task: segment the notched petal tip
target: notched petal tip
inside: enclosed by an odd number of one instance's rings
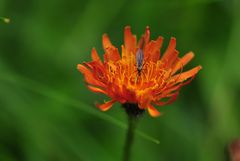
[[[105,34],[107,33],[103,34],[102,38],[102,42],[104,50],[108,49],[107,48],[112,46],[112,44],[107,34]]]
[[[192,51],[191,51],[187,53],[181,58],[181,62],[185,65],[193,59],[195,55]]]
[[[105,84],[95,78],[91,70],[92,69],[89,69],[83,65],[82,64],[78,64],[77,67],[77,68],[84,76],[84,78],[87,84],[90,84],[96,86],[105,87]]]
[[[146,26],[146,29],[144,37],[145,41],[145,45],[146,44],[150,41],[150,30],[149,26]]]
[[[86,68],[81,64],[77,64],[77,68],[80,72],[84,72],[82,71]]]
[[[179,60],[175,65],[173,68],[173,70],[172,74],[174,74],[179,70],[181,69],[193,59],[195,55],[194,54],[191,50],[190,52],[189,52],[186,54],[181,58]]]
[[[195,55],[193,51],[189,51],[186,55],[191,55],[193,58]]]
[[[77,64],[77,68],[81,73],[85,75],[85,74],[88,75],[91,73],[88,67],[87,68],[88,63],[84,63],[82,64]],[[85,67],[85,65],[86,65],[86,66]]]
[[[165,62],[169,61],[170,60],[172,55],[175,50],[176,46],[176,38],[175,37],[171,37],[170,41],[166,50],[164,54],[163,53],[162,61]]]
[[[162,36],[158,36],[157,40],[155,41],[159,42],[158,41],[162,42],[164,39],[164,37]]]
[[[130,26],[126,26],[124,29],[124,34],[125,38],[129,36],[133,36],[132,35],[131,27]]]
[[[196,75],[198,71],[199,72],[200,69],[201,71],[202,67],[203,66],[199,65],[195,67]]]
[[[103,104],[100,104],[102,105],[96,104],[96,105],[100,110],[105,111],[109,110],[115,102],[116,101],[112,100],[107,102]]]
[[[92,60],[95,61],[101,61],[99,56],[95,48],[93,48],[91,54]]]
[[[131,29],[130,25],[126,25],[128,26],[125,26],[125,30],[130,30],[128,29],[132,30]]]
[[[172,50],[176,48],[176,38],[175,37],[171,37],[169,42],[168,49],[172,49]]]
[[[171,37],[169,44],[169,47],[174,48],[176,48],[176,38],[175,37]]]
[[[125,37],[128,36],[132,36],[132,35],[131,27],[130,26],[126,26],[124,29],[124,33]]]

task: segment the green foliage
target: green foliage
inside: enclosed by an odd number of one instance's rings
[[[5,23],[10,23],[10,19],[9,18],[1,17],[0,16],[0,21],[3,21]]]
[[[240,50],[239,42],[240,38],[240,6],[239,1],[210,0],[154,1],[137,0],[129,1],[123,0],[113,1],[107,0],[101,1],[93,0],[89,1],[39,0],[30,1],[26,0],[18,1],[0,0],[0,15],[8,15],[11,19],[11,23],[7,25],[0,22],[0,160],[9,161],[55,161],[103,161],[120,160],[125,137],[126,117],[124,112],[120,105],[116,105],[109,111],[105,113],[100,112],[94,105],[95,102],[101,102],[107,98],[91,92],[87,89],[81,75],[76,69],[76,65],[84,61],[89,61],[92,47],[96,47],[102,57],[103,53],[101,45],[101,37],[103,33],[107,33],[115,45],[119,47],[123,42],[123,27],[131,24],[133,32],[139,36],[144,32],[146,25],[150,26],[153,39],[160,35],[165,36],[164,47],[166,47],[171,36],[177,37],[177,47],[181,55],[191,50],[197,55],[186,69],[200,64],[204,67],[190,85],[183,88],[177,101],[171,105],[157,108],[165,114],[156,119],[146,115],[140,120],[135,144],[133,146],[133,161],[169,161],[173,160],[182,161],[224,161],[226,157],[226,147],[231,140],[239,136],[240,111],[237,100],[239,96],[240,86],[240,74],[239,70]],[[160,144],[153,143],[155,137],[160,140]],[[7,20],[1,17],[1,21]]]

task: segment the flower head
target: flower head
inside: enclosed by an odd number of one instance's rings
[[[136,36],[132,34],[131,29],[128,25],[124,31],[124,45],[121,46],[121,56],[118,49],[111,42],[109,38],[106,34],[103,35],[104,61],[101,60],[95,48],[92,49],[92,61],[78,64],[78,70],[83,74],[88,87],[91,91],[104,94],[110,97],[111,100],[100,105],[97,105],[101,110],[106,111],[116,102],[120,102],[122,105],[127,103],[136,105],[142,110],[147,109],[150,115],[154,117],[159,116],[160,113],[153,105],[161,106],[172,103],[178,96],[180,88],[190,82],[202,67],[198,66],[190,70],[183,72],[183,68],[195,55],[191,52],[190,52],[180,58],[179,53],[175,48],[176,46],[176,39],[172,37],[166,50],[163,54],[160,54],[160,49],[163,42],[163,37],[159,36],[156,40],[150,40],[150,32],[149,27],[146,27],[145,33],[138,42]]]

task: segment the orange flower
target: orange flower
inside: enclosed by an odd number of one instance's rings
[[[103,111],[108,110],[115,102],[119,102],[122,104],[130,104],[137,105],[142,110],[147,109],[150,115],[154,117],[159,116],[160,112],[155,109],[154,105],[161,106],[172,103],[178,96],[180,88],[190,82],[202,67],[198,66],[185,72],[182,72],[183,67],[195,56],[191,51],[181,58],[178,57],[179,52],[175,49],[176,45],[176,39],[172,37],[164,54],[160,57],[160,51],[163,41],[163,37],[159,36],[155,41],[150,39],[150,32],[149,27],[146,27],[146,31],[137,44],[137,37],[132,34],[129,26],[126,26],[124,33],[124,45],[121,46],[122,53],[120,57],[118,49],[111,42],[109,38],[105,33],[103,36],[104,59],[103,63],[94,47],[91,51],[92,61],[78,65],[78,69],[84,76],[88,87],[91,91],[104,94],[109,96],[111,100],[100,105],[96,105]]]

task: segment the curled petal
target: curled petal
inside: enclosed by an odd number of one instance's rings
[[[112,105],[117,101],[113,100],[110,100],[112,101],[109,101],[105,103],[100,105],[98,104],[96,105],[100,110],[105,111],[106,111],[112,107]]]
[[[103,63],[100,61],[91,61],[93,62],[83,63],[84,67],[85,66],[90,69],[91,69],[91,72],[94,77],[97,78],[97,76],[99,76],[103,77],[105,72],[105,69]]]
[[[103,87],[106,85],[96,79],[91,71],[81,64],[77,64],[79,65],[77,67],[80,72],[84,75],[85,81],[89,84],[90,84]]]
[[[95,87],[90,85],[86,86],[92,91],[98,93],[106,94],[107,96],[107,92],[104,90],[100,88]]]
[[[189,62],[191,61],[194,56],[194,53],[192,52],[188,52],[190,53],[185,54],[176,64],[173,69],[172,75],[173,74],[177,72],[177,71],[183,67]]]
[[[161,113],[154,107],[150,104],[149,104],[147,108],[149,113],[152,117],[157,117],[161,115]]]
[[[187,80],[187,79],[192,77],[196,75],[198,72],[198,71],[202,69],[202,66],[198,66],[188,71],[181,73],[178,74],[173,77],[173,79],[174,79],[178,80],[174,83],[184,82],[183,81]]]
[[[107,34],[103,34],[102,39],[103,47],[105,51],[106,49],[113,46]]]
[[[99,56],[95,48],[93,48],[91,54],[92,60],[95,61],[101,61]]]
[[[162,101],[154,102],[156,105],[161,106],[167,105],[172,103],[176,100],[179,93],[180,92],[176,92],[176,93],[169,94],[169,95],[164,97],[164,96],[161,98],[171,97],[166,101]]]
[[[165,89],[164,92],[162,93],[162,95],[166,95],[170,93],[173,93],[173,92],[180,90],[180,88],[181,88],[182,84],[179,83],[177,85],[174,84],[173,86],[171,86]],[[175,85],[175,86],[174,85]]]

